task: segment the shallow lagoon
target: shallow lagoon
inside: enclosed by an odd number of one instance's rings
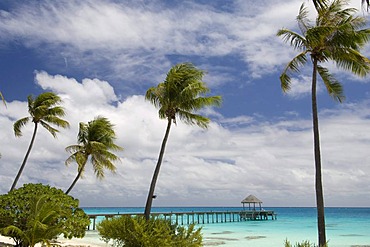
[[[274,210],[277,215],[277,220],[270,219],[262,221],[250,221],[217,223],[200,225],[202,228],[205,246],[237,247],[246,246],[255,247],[278,246],[284,246],[285,239],[289,239],[292,243],[299,242],[306,240],[316,243],[317,239],[316,212],[316,208],[300,208],[296,207],[292,208],[287,208],[266,208],[266,210]],[[326,208],[326,224],[327,238],[329,241],[329,247],[361,247],[370,246],[370,208]],[[239,207],[188,207],[184,208],[174,207],[164,207],[160,208],[153,208],[152,212],[171,212],[234,211],[243,210]],[[144,211],[142,208],[84,208],[87,214],[129,213],[140,213]],[[90,231],[84,240],[91,244],[105,245],[99,238],[96,232]]]

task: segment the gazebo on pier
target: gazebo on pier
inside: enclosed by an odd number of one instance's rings
[[[245,204],[249,203],[248,204],[248,210],[251,210],[256,211],[256,204],[260,205],[259,206],[259,210],[261,211],[262,209],[262,205],[261,207],[262,201],[253,195],[250,195],[243,200],[241,202],[243,205],[243,211],[245,211]],[[253,207],[250,206],[252,205]]]
[[[243,200],[241,202],[243,205],[243,210],[244,211],[240,212],[240,216],[241,220],[267,220],[270,215],[272,220],[276,219],[276,215],[274,211],[266,211],[262,208],[261,203],[262,205],[262,201],[253,195],[250,195]],[[246,208],[245,204],[248,204],[248,207]],[[256,208],[256,203],[257,205],[257,211]]]

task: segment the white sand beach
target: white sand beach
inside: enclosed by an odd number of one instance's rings
[[[99,238],[96,233],[92,232],[86,232],[86,233],[85,237],[81,239],[77,238],[71,239],[66,239],[62,237],[61,237],[57,239],[57,243],[61,246],[70,247],[74,246],[75,247],[105,247],[110,246],[110,245],[99,239]],[[10,238],[3,236],[0,235],[0,247],[8,246],[10,245],[14,245],[14,242]]]

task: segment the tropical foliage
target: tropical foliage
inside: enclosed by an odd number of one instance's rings
[[[25,166],[35,140],[36,135],[39,123],[40,124],[55,137],[59,130],[51,126],[54,125],[60,127],[65,128],[69,127],[69,123],[61,118],[61,117],[65,116],[64,108],[58,105],[63,102],[60,97],[55,94],[51,92],[46,92],[41,94],[34,99],[32,95],[28,96],[28,111],[30,116],[25,117],[18,120],[14,123],[14,131],[16,136],[19,137],[23,135],[21,130],[25,125],[31,121],[34,123],[34,129],[30,144],[20,168],[12,185],[10,190],[14,190],[21,175]]]
[[[150,212],[154,195],[154,191],[162,162],[166,145],[168,138],[172,122],[176,124],[177,117],[178,118],[188,124],[193,125],[197,125],[203,128],[207,128],[210,121],[207,117],[197,114],[196,111],[209,106],[219,106],[221,103],[221,96],[206,96],[209,90],[205,83],[202,80],[205,72],[197,68],[192,63],[182,63],[172,67],[168,73],[164,82],[160,83],[155,87],[150,88],[146,93],[146,100],[150,101],[155,107],[159,108],[159,119],[167,119],[167,127],[160,151],[159,156],[150,187],[144,212],[146,219],[149,219]]]
[[[344,98],[342,86],[325,66],[325,62],[332,61],[340,68],[351,72],[359,76],[365,76],[370,70],[370,61],[358,51],[369,41],[370,29],[362,29],[366,23],[365,17],[361,16],[355,16],[356,9],[350,8],[343,8],[348,1],[342,0],[320,0],[315,5],[317,16],[315,22],[311,23],[308,17],[308,12],[304,4],[301,5],[297,19],[301,34],[290,30],[284,29],[279,30],[277,35],[282,36],[284,40],[292,45],[299,53],[287,65],[280,77],[282,90],[285,92],[289,91],[291,86],[291,74],[299,72],[301,68],[310,60],[312,64],[312,85],[311,89],[314,144],[315,170],[315,184],[318,221],[319,246],[323,246],[326,242],[323,187],[322,183],[320,142],[319,133],[317,102],[317,73],[326,87],[328,93],[337,101],[342,102]]]
[[[87,123],[80,123],[78,137],[78,144],[67,146],[66,151],[71,153],[71,154],[65,163],[68,165],[73,162],[76,162],[78,166],[78,172],[76,177],[66,192],[67,195],[72,190],[76,183],[82,175],[89,158],[93,167],[96,176],[100,179],[104,177],[104,169],[107,169],[115,173],[116,167],[113,162],[118,161],[120,158],[110,151],[119,151],[123,149],[115,144],[116,136],[114,129],[114,125],[106,118],[99,116]]]
[[[139,216],[135,217],[122,216],[103,220],[97,227],[99,234],[106,243],[112,241],[113,246],[118,247],[122,246],[129,247],[135,247],[139,246],[144,247],[174,247],[172,246],[181,247],[197,247],[202,246],[202,241],[201,228],[195,229],[195,225],[191,225],[186,228],[174,225],[170,221],[158,218],[151,218],[147,220],[143,217]]]
[[[283,246],[288,247],[316,247],[316,245],[311,243],[308,241],[302,241],[304,242],[294,244],[294,246],[289,242],[291,241],[286,240],[285,243],[285,245]],[[326,244],[322,247],[327,247],[327,244]]]
[[[42,242],[47,244],[56,237],[62,234],[66,238],[70,238],[75,237],[80,238],[84,237],[86,228],[90,223],[88,216],[78,207],[79,201],[70,196],[64,194],[62,190],[40,184],[26,184],[20,188],[9,192],[8,194],[0,195],[0,234],[6,236],[11,237],[15,242],[17,246],[32,246],[37,243]]]
[[[43,195],[36,197],[32,198],[30,202],[30,214],[27,220],[26,224],[26,228],[22,230],[18,227],[14,225],[10,225],[0,230],[3,235],[13,236],[17,236],[22,242],[21,246],[30,246],[32,247],[39,243],[49,246],[51,245],[50,240],[54,239],[64,231],[62,222],[58,221],[61,218],[65,217],[68,214],[63,212],[59,206],[51,203],[45,195]]]

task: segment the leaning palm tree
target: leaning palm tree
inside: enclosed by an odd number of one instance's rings
[[[32,121],[34,124],[34,129],[30,144],[27,151],[21,166],[15,179],[11,187],[10,191],[14,190],[26,164],[28,157],[30,153],[35,140],[36,135],[39,123],[40,124],[53,135],[54,139],[59,131],[50,125],[55,125],[58,127],[66,128],[69,127],[69,123],[61,118],[59,118],[65,116],[64,108],[58,105],[63,102],[60,97],[55,94],[51,92],[46,92],[41,94],[34,99],[32,95],[28,96],[28,111],[30,116],[22,118],[18,120],[14,123],[14,131],[16,136],[19,137],[23,135],[21,130],[28,122]]]
[[[221,96],[215,96],[207,97],[206,94],[209,90],[202,80],[204,73],[204,71],[197,69],[192,63],[183,63],[173,66],[168,73],[164,82],[160,83],[155,87],[150,88],[146,93],[145,98],[155,105],[159,110],[159,119],[167,119],[167,127],[161,147],[158,160],[155,168],[148,195],[144,214],[145,214],[146,219],[149,219],[156,183],[159,173],[172,122],[176,124],[176,118],[183,120],[186,124],[197,125],[203,128],[207,128],[210,121],[211,120],[194,112],[208,106],[219,106],[221,103]]]
[[[73,162],[76,162],[78,166],[78,172],[76,177],[66,192],[67,195],[72,190],[76,183],[82,175],[89,158],[92,164],[96,177],[100,179],[104,178],[104,169],[107,169],[115,173],[116,168],[113,162],[119,160],[119,157],[110,151],[118,151],[123,149],[114,143],[116,139],[116,134],[113,128],[114,126],[107,118],[99,116],[87,123],[80,123],[78,137],[78,144],[67,146],[66,151],[72,153],[65,162],[66,166]]]
[[[312,83],[311,92],[314,145],[315,172],[315,183],[318,226],[318,238],[320,247],[325,245],[326,241],[324,207],[324,201],[321,168],[321,160],[319,130],[316,89],[317,85],[317,73],[326,87],[328,94],[341,103],[344,98],[342,86],[329,72],[324,66],[326,61],[332,61],[340,68],[351,72],[362,77],[369,73],[370,69],[370,60],[363,56],[359,51],[367,42],[370,36],[370,29],[361,29],[366,23],[366,18],[359,16],[355,16],[356,9],[344,7],[348,1],[342,0],[321,0],[321,4],[316,5],[317,16],[315,22],[311,23],[308,18],[308,11],[303,3],[297,17],[298,24],[301,34],[290,30],[284,29],[279,30],[277,35],[282,36],[285,41],[290,43],[300,53],[292,59],[287,65],[280,77],[282,90],[285,92],[289,91],[291,84],[291,74],[299,71],[300,67],[304,66],[309,58],[312,64]]]

